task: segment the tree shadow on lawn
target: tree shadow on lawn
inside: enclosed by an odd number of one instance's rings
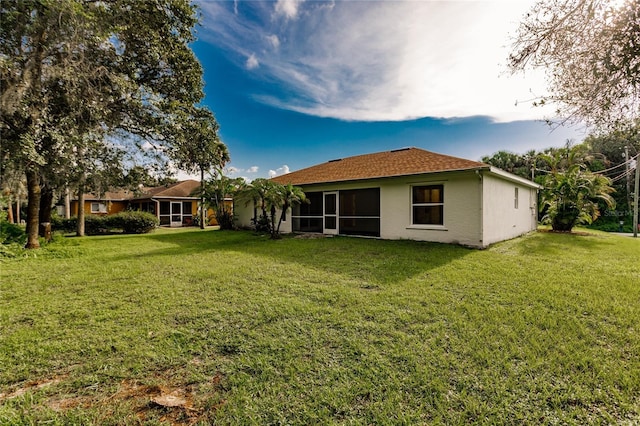
[[[215,262],[224,262],[226,252],[239,252],[246,255],[271,258],[275,264],[298,263],[309,269],[346,274],[357,279],[364,279],[377,285],[407,279],[447,264],[477,250],[454,245],[404,240],[387,240],[347,237],[305,238],[285,237],[279,240],[271,240],[268,236],[258,235],[248,231],[223,231],[201,232],[175,234],[157,234],[146,237],[156,241],[175,245],[174,246],[148,252],[140,256],[186,256],[208,254]]]

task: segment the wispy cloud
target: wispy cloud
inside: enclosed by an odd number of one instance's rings
[[[235,177],[238,176],[243,173],[254,174],[258,173],[260,167],[256,166],[252,166],[246,169],[244,169],[232,166],[227,166],[224,171],[224,174],[231,177]]]
[[[278,36],[274,34],[270,34],[272,35],[266,36],[266,38],[267,40],[272,47],[276,49],[280,46],[280,41]]]
[[[392,121],[423,117],[458,117],[487,114],[499,121],[539,118],[545,113],[521,101],[544,93],[542,74],[530,73],[525,76],[510,77],[505,68],[510,33],[514,33],[520,18],[530,7],[531,1],[365,1],[338,2],[280,0],[276,2],[240,2],[237,13],[224,2],[203,2],[205,40],[218,44],[243,61],[249,71],[260,67],[260,73],[254,76],[268,82],[262,92],[250,94],[257,100],[275,106],[317,116],[340,118],[345,120]]]

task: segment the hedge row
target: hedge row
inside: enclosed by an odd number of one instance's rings
[[[85,235],[91,235],[108,234],[120,232],[127,234],[141,234],[150,232],[159,225],[159,219],[154,215],[146,212],[134,211],[127,211],[111,215],[102,216],[94,215],[89,215],[85,216]],[[64,219],[56,217],[52,219],[51,227],[53,231],[60,231],[69,233],[77,231],[77,218]]]

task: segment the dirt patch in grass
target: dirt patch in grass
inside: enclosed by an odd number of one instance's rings
[[[202,415],[202,410],[194,407],[193,398],[193,390],[189,387],[174,387],[162,385],[145,385],[134,381],[126,380],[121,383],[120,390],[103,402],[107,404],[125,401],[132,404],[138,418],[143,422],[152,417],[157,417],[160,421],[167,422],[173,425],[188,425],[196,423]]]
[[[30,391],[40,390],[40,389],[54,385],[59,383],[67,377],[67,375],[56,376],[56,377],[33,381],[28,382],[17,387],[10,391],[4,393],[0,393],[0,402],[11,399],[19,397],[25,394]]]
[[[170,375],[156,375],[153,380],[161,383],[149,385],[137,380],[126,379],[122,381],[114,394],[103,398],[92,396],[86,396],[54,394],[44,400],[44,404],[50,409],[59,413],[75,409],[96,409],[109,412],[113,411],[115,407],[122,405],[129,406],[132,413],[143,423],[154,419],[177,426],[190,425],[207,419],[212,412],[212,408],[204,409],[196,396],[196,389],[191,385],[184,386],[164,382],[162,378]],[[0,394],[0,403],[33,392],[62,383],[69,375],[61,375],[54,377],[26,383]],[[216,389],[222,380],[222,375],[218,373],[209,382]],[[213,410],[218,407],[214,405]]]
[[[92,406],[95,402],[91,397],[81,397],[57,398],[52,398],[46,401],[46,405],[51,409],[57,412],[61,412],[73,409],[80,408],[88,408]]]

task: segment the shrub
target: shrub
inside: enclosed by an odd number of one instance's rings
[[[633,225],[629,222],[625,222],[622,227],[622,229],[620,229],[619,221],[597,221],[592,224],[587,226],[588,228],[608,232],[633,232]]]
[[[94,215],[89,215],[85,216],[85,235],[101,235],[119,232],[127,234],[141,234],[150,232],[158,226],[159,222],[156,216],[150,213],[135,211],[129,211],[111,215],[102,216]],[[64,219],[57,217],[52,217],[52,230],[70,233],[75,232],[77,225],[77,218]]]
[[[219,226],[221,230],[231,230],[235,229],[235,225],[234,220],[235,220],[233,212],[229,209],[221,208],[216,211],[215,216]]]
[[[26,243],[26,235],[24,230],[21,226],[9,223],[9,222],[2,220],[0,223],[0,244],[9,244],[16,243],[21,245]]]
[[[26,235],[23,228],[21,226],[10,223],[6,220],[6,212],[0,210],[0,257],[7,258],[20,256],[24,251],[23,247],[26,242]]]
[[[77,217],[72,217],[68,219],[59,216],[54,214],[51,218],[51,225],[52,231],[59,231],[65,233],[71,233],[76,231],[77,227]]]
[[[122,215],[122,212],[114,215],[103,216],[102,218],[104,226],[112,232],[116,230],[120,231],[120,232],[124,229],[125,225],[124,226],[125,219]]]
[[[127,234],[141,234],[150,232],[156,228],[159,224],[158,218],[154,215],[150,213],[138,211],[128,211],[126,212],[119,213],[113,216],[114,220],[119,221],[123,232]]]
[[[111,230],[108,226],[108,220],[106,216],[90,215],[85,215],[85,235],[94,235],[107,234],[111,232]]]
[[[256,232],[263,233],[270,233],[271,229],[270,221],[269,221],[268,217],[264,215],[260,215],[257,219],[253,218],[251,222]]]

